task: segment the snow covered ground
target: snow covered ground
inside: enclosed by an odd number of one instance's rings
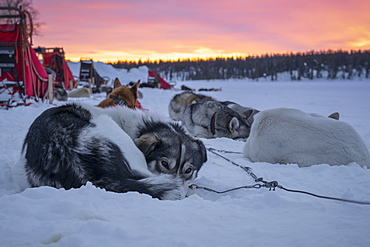
[[[148,70],[149,70],[147,66],[141,66],[138,68],[133,68],[129,70],[125,69],[119,69],[115,68],[111,65],[100,62],[94,62],[94,68],[102,78],[108,79],[107,85],[113,85],[115,78],[118,78],[123,85],[127,85],[131,82],[137,82],[139,79],[142,82],[147,82],[148,76]],[[69,67],[71,70],[72,74],[78,78],[80,71],[80,62],[67,62]]]
[[[196,190],[194,195],[180,201],[161,201],[135,192],[120,194],[105,191],[90,184],[78,189],[67,190],[44,187],[28,189],[16,194],[9,170],[18,159],[22,143],[29,126],[40,113],[53,105],[35,103],[27,107],[19,107],[8,110],[0,110],[0,246],[180,246],[346,246],[370,246],[370,205],[361,205],[327,200],[281,190],[271,191],[265,188],[257,189],[243,189],[224,194]],[[239,80],[224,81],[204,81],[178,82],[178,87],[184,84],[192,88],[223,88],[218,92],[202,92],[220,100],[229,100],[261,110],[279,107],[291,107],[324,115],[337,111],[341,113],[341,120],[351,124],[360,134],[370,150],[370,80],[342,81],[331,81],[323,80],[296,82],[279,82]],[[256,175],[270,181],[275,180],[286,188],[306,191],[322,195],[355,200],[370,201],[370,170],[353,163],[346,166],[329,166],[324,164],[300,169],[296,164],[285,165],[262,163],[252,163],[237,154],[222,154],[240,165],[251,167]],[[254,184],[253,179],[244,171],[212,153],[208,153],[208,159],[199,174],[196,184],[219,190]],[[140,100],[142,106],[150,111],[162,114],[165,119],[169,117],[167,107],[172,97],[180,91],[143,88],[144,98]],[[244,142],[221,138],[208,140],[202,139],[207,147],[242,152]],[[78,99],[97,105],[105,96],[101,93],[90,98]],[[56,101],[55,105],[64,104]]]

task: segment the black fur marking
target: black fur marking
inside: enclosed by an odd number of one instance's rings
[[[82,129],[88,126],[94,126],[90,123],[91,117],[91,113],[77,105],[70,104],[64,106],[51,108],[43,112],[32,124],[26,136],[23,146],[22,151],[25,152],[27,174],[34,174],[40,177],[40,183],[45,185],[56,186],[56,182],[51,182],[56,180],[61,181],[66,189],[81,186],[81,182],[71,174],[61,173],[61,170],[67,170],[75,161],[76,154],[70,151],[76,149],[78,136]],[[31,179],[29,181],[32,186],[36,186]]]
[[[118,146],[107,139],[96,138],[92,138],[91,143],[88,143],[87,148],[90,152],[89,154],[83,153],[79,154],[80,161],[86,172],[86,176],[90,182],[99,187],[111,191],[121,193],[132,191],[136,191],[142,193],[149,194],[157,198],[161,198],[165,192],[173,189],[173,184],[169,184],[167,188],[163,187],[156,190],[154,186],[142,180],[147,177],[133,170],[132,170],[124,156],[122,154]]]
[[[162,129],[168,130],[171,126],[175,131],[176,133],[184,135],[187,135],[186,130],[180,124],[176,122],[172,122],[166,123],[162,122],[146,121],[144,119],[145,123],[142,128],[139,129],[139,133],[138,136],[140,136],[147,133],[151,133],[159,130]]]
[[[193,165],[195,171],[198,171],[207,159],[206,150],[204,144],[200,141],[193,138],[187,134],[185,129],[180,124],[176,122],[164,123],[147,121],[143,128],[139,130],[139,136],[149,133],[154,133],[160,141],[151,152],[145,155],[146,160],[148,164],[155,161],[157,164],[154,168],[158,174],[163,172],[159,164],[164,156],[169,160],[175,160],[176,165],[173,170],[168,172],[170,174],[178,174],[178,171],[182,169],[186,162],[187,162]],[[182,145],[186,147],[183,154]],[[180,160],[182,156],[186,159],[184,160]],[[183,177],[183,179],[191,179]],[[184,176],[183,174],[179,176]]]
[[[45,111],[32,123],[24,142],[22,150],[26,160],[25,167],[27,174],[28,180],[31,186],[50,186],[67,189],[80,187],[89,181],[98,187],[111,191],[118,192],[136,191],[142,193],[148,194],[156,198],[162,198],[168,191],[174,191],[179,189],[179,183],[167,176],[163,181],[161,177],[149,177],[131,169],[130,165],[122,153],[120,147],[107,138],[97,137],[82,136],[84,141],[81,141],[81,134],[84,130],[88,131],[96,126],[91,122],[92,118],[91,112],[77,104],[68,104],[63,106],[52,108]],[[173,199],[177,198],[176,194],[171,194]]]

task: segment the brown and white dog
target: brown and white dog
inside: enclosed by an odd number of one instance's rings
[[[137,101],[138,97],[138,89],[140,85],[140,80],[132,86],[130,87],[125,86],[121,85],[121,84],[118,78],[116,78],[114,82],[114,87],[113,91],[109,94],[107,99],[104,100],[98,104],[98,107],[105,108],[114,106],[119,105],[123,105],[129,107],[127,108],[135,109],[138,105]]]

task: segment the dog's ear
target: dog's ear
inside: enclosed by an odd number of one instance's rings
[[[135,83],[130,89],[134,96],[135,95],[136,95],[138,99],[138,89],[140,85],[140,80],[137,80],[139,81]]]
[[[339,120],[340,116],[338,112],[335,112],[330,115],[327,117],[337,120]]]
[[[147,133],[149,134],[145,134],[134,140],[135,144],[144,155],[147,155],[155,149],[161,142],[156,135],[152,133]]]
[[[201,153],[202,159],[202,163],[205,163],[207,160],[207,152],[205,147],[202,141],[198,139],[196,139],[196,141],[199,146]]]
[[[252,109],[248,110],[242,113],[246,120],[249,126],[249,128],[252,124],[254,119],[254,115],[258,113],[259,111],[255,109]]]
[[[122,85],[118,78],[115,78],[113,86],[114,88],[115,89],[121,86],[122,86]]]
[[[239,120],[235,117],[233,117],[229,123],[229,129],[232,134],[239,126]]]

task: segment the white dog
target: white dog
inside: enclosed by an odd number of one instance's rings
[[[370,167],[370,157],[369,152],[363,141],[357,132],[347,123],[330,118],[321,116],[317,114],[309,114],[296,109],[280,108],[262,111],[254,116],[254,120],[249,137],[244,147],[244,156],[254,162],[282,163],[280,164],[295,163],[302,167],[316,164],[345,165],[354,162],[362,166]]]

